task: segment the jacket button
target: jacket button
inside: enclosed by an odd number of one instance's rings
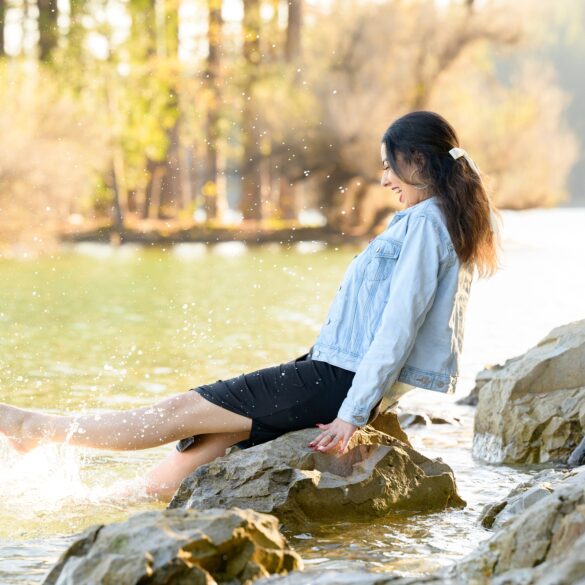
[[[380,247],[377,247],[375,251],[378,252],[380,251]]]
[[[357,422],[363,422],[365,421],[365,417],[360,416],[356,416],[354,417]]]
[[[338,289],[340,291],[342,287],[341,284]]]
[[[329,317],[326,322],[326,324],[330,324],[331,320]]]

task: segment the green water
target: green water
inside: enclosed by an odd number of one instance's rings
[[[0,375],[1,401],[54,413],[79,413],[144,406],[198,385],[287,361],[307,351],[315,339],[344,272],[357,250],[326,248],[309,254],[272,246],[240,252],[239,246],[225,246],[205,251],[196,246],[170,251],[131,248],[113,249],[93,245],[31,261],[0,260]],[[39,583],[76,533],[93,524],[123,520],[135,512],[165,506],[114,497],[119,486],[141,477],[173,448],[174,444],[137,452],[108,452],[51,444],[23,456],[12,452],[2,438],[0,445],[0,583],[9,585]],[[495,499],[524,476],[507,468],[492,468],[472,462],[470,455],[472,410],[453,406],[451,396],[440,404],[461,416],[462,426],[414,430],[410,434],[416,447],[431,456],[441,456],[455,469],[461,493],[469,503],[468,509],[416,516],[393,516],[376,523],[349,526],[343,523],[313,528],[302,534],[286,534],[308,564],[332,567],[365,566],[375,570],[399,569],[407,573],[425,572],[461,556],[489,534],[476,524],[481,505]],[[476,365],[473,351],[466,365],[468,372],[459,393],[467,392]],[[416,390],[408,400],[428,406],[430,392]]]
[[[313,343],[342,273],[347,254],[340,254],[332,263],[331,254],[307,255],[266,250],[230,257],[209,253],[200,258],[183,259],[167,253],[147,250],[132,254],[125,252],[105,258],[71,254],[38,262],[0,262],[0,322],[3,330],[0,339],[0,381],[7,400],[24,407],[70,410],[131,406],[187,389],[195,385],[295,357]]]

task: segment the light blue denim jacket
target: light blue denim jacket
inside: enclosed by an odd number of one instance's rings
[[[310,353],[311,357],[355,372],[352,385],[338,412],[338,417],[359,427],[365,425],[371,411],[396,380],[418,387],[453,394],[457,381],[463,340],[466,309],[474,268],[461,264],[453,247],[437,197],[433,196],[395,214],[384,232],[372,240],[366,249],[354,257],[345,274],[331,306],[326,320]]]

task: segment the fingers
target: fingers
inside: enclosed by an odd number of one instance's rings
[[[329,441],[332,440],[331,433],[332,435],[332,431],[327,431],[332,424],[332,423],[323,424],[321,423],[317,423],[316,426],[324,431],[317,436],[314,440],[310,442],[308,446],[314,449],[317,449],[321,443],[325,440]]]
[[[336,437],[335,436],[328,444],[320,446],[318,449],[322,452],[326,452],[330,451],[338,444],[340,439]]]
[[[338,452],[342,454],[345,452],[351,438],[352,437],[342,434],[333,438],[330,434],[322,433],[307,445],[315,451],[326,452],[333,450],[339,444]]]
[[[319,449],[323,447],[327,444],[332,442],[334,439],[329,432],[324,432],[319,435],[312,441],[309,443],[309,447],[311,447],[314,449]]]
[[[333,450],[337,447],[340,454],[344,453],[355,430],[355,427],[344,421],[337,419],[328,424],[317,424],[316,426],[323,431],[312,441],[307,445],[315,451],[324,452],[329,452]]]

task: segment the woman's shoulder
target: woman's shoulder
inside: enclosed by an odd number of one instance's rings
[[[407,234],[417,232],[416,239],[425,249],[435,241],[440,252],[441,262],[449,266],[454,264],[457,256],[443,215],[438,203],[434,197],[426,200],[406,210],[407,213],[401,212],[402,216],[393,226],[392,223],[382,236],[385,239],[398,243],[401,247],[411,239]]]
[[[444,214],[441,206],[438,197],[434,196],[422,202],[424,205],[413,207],[413,213],[410,214],[408,220],[411,222],[422,221],[428,225],[429,229],[429,233],[435,233],[441,240],[446,247],[453,251],[453,245]],[[433,229],[430,229],[431,225]]]
[[[410,207],[395,213],[387,228],[375,239],[389,241],[401,246],[406,239],[409,231],[414,225],[420,225],[425,232],[426,238],[436,238],[441,244],[445,255],[453,258],[456,254],[447,226],[446,221],[438,196],[432,196]]]

